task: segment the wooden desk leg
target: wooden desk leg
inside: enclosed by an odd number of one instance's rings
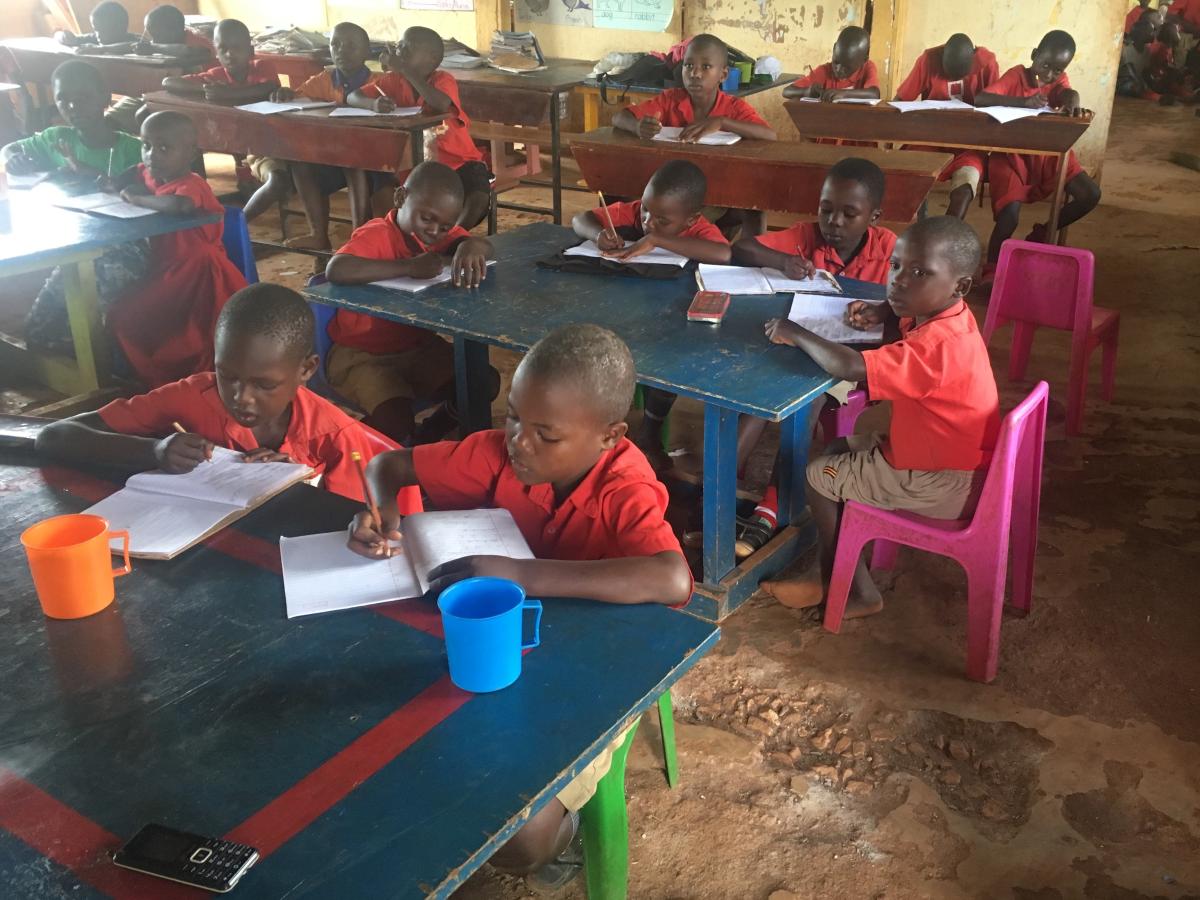
[[[487,345],[456,334],[454,340],[456,398],[460,428],[463,435],[491,428],[491,403],[489,395],[489,362]]]
[[[87,393],[96,390],[108,377],[110,354],[108,342],[103,326],[93,259],[85,259],[74,264],[64,265],[62,270],[65,292],[65,300],[78,370],[78,380],[75,393]]]
[[[724,576],[734,568],[736,485],[737,412],[710,403],[705,405],[704,435],[703,510],[703,581],[711,585],[718,585]]]
[[[1067,166],[1068,152],[1059,155],[1059,164],[1056,182],[1056,187],[1052,202],[1052,207],[1047,229],[1047,243],[1052,245],[1058,242],[1059,221],[1064,197]]]
[[[414,129],[409,131],[410,150],[412,169],[424,161],[424,129]]]
[[[781,423],[780,442],[777,470],[778,476],[778,524],[781,528],[795,521],[806,507],[806,473],[815,419],[823,405],[825,395],[822,394],[809,404]]]
[[[589,132],[594,130],[599,127],[600,111],[600,101],[599,94],[588,91],[582,92],[583,100],[583,113],[584,133]]]
[[[562,225],[562,165],[560,135],[559,100],[560,93],[556,92],[551,95],[550,116],[552,167],[552,216],[554,224]]]
[[[622,745],[614,751],[610,771],[599,781],[596,792],[580,811],[585,864],[586,893],[589,900],[626,900],[628,888],[628,821],[625,793],[625,772],[627,755],[637,729],[636,722]]]

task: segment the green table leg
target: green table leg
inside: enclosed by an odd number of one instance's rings
[[[670,788],[674,788],[678,782],[678,765],[671,693],[669,689],[660,696],[658,703],[658,707],[663,751],[668,784]]]
[[[585,872],[588,900],[626,900],[628,883],[628,821],[624,787],[626,759],[637,729],[636,723],[621,746],[615,751],[609,771],[600,781],[595,794],[580,811],[585,864]]]
[[[93,259],[81,259],[73,265],[67,264],[62,267],[66,306],[78,370],[78,382],[74,393],[84,393],[95,390],[107,379],[109,356],[107,341],[104,332]]]

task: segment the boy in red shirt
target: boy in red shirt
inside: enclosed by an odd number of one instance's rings
[[[131,48],[135,53],[171,56],[184,62],[196,64],[208,62],[214,56],[214,44],[200,32],[188,27],[183,13],[176,7],[169,5],[161,5],[149,10],[144,19],[144,32],[140,41]],[[113,48],[107,52],[127,52]]]
[[[215,445],[243,452],[246,462],[289,461],[311,466],[321,477],[321,487],[362,502],[361,480],[350,454],[356,450],[365,460],[396,446],[305,387],[318,365],[311,345],[315,319],[307,303],[295,292],[278,285],[259,283],[239,291],[223,309],[216,327],[215,348],[216,371],[197,374],[136,397],[111,402],[99,410],[51,424],[39,435],[37,449],[61,458],[142,470],[158,468],[171,473],[188,472],[211,457]],[[410,511],[421,511],[419,493],[408,490],[401,503]],[[178,434],[174,423],[179,423],[185,431]]]
[[[279,86],[278,77],[270,64],[256,58],[249,30],[245,24],[235,19],[224,19],[217,23],[214,34],[216,56],[220,65],[198,73],[164,78],[163,87],[170,92],[184,96],[203,96],[206,100],[225,103],[252,103],[268,99]]]
[[[383,60],[387,72],[367,88],[361,88],[351,93],[347,99],[348,105],[388,112],[398,107],[422,107],[422,113],[451,113],[436,130],[436,159],[455,170],[462,180],[464,195],[463,207],[456,224],[465,229],[472,229],[485,218],[490,204],[491,172],[483,161],[483,155],[470,136],[470,121],[462,107],[456,81],[450,73],[439,69],[444,53],[444,44],[437,32],[425,27],[416,26],[407,29],[394,52]]]
[[[719,229],[701,214],[707,187],[706,178],[698,166],[686,160],[672,160],[660,167],[648,182],[640,201],[616,203],[577,214],[571,223],[576,234],[597,244],[600,250],[615,259],[633,259],[659,246],[698,262],[724,265],[730,263],[731,253],[728,242]],[[662,447],[663,426],[677,397],[674,393],[643,385],[644,414],[634,442],[648,457],[657,472],[671,467],[671,460]],[[617,232],[609,230],[608,216]],[[626,247],[626,238],[633,241]]]
[[[1079,94],[1071,88],[1065,71],[1074,57],[1076,47],[1074,39],[1065,31],[1055,30],[1046,34],[1032,54],[1030,66],[1016,65],[976,97],[976,106],[1011,106],[1035,109],[1047,105],[1068,116],[1090,115],[1081,107]],[[1055,156],[1022,155],[993,153],[989,159],[989,177],[995,226],[989,242],[988,265],[993,269],[1003,242],[1012,236],[1018,225],[1022,204],[1054,196],[1058,177],[1058,160]],[[1068,154],[1065,190],[1069,199],[1061,211],[1058,224],[1064,228],[1084,217],[1100,202],[1101,192],[1095,181],[1083,171],[1073,151]],[[1046,241],[1046,225],[1038,223],[1025,239],[1034,241]]]
[[[1000,77],[995,55],[985,47],[976,47],[967,35],[959,33],[951,36],[943,46],[927,49],[918,59],[909,75],[898,88],[895,99],[901,101],[957,99],[974,105],[976,95]],[[985,158],[980,151],[929,147],[910,148],[951,153],[955,157],[940,174],[939,181],[950,180],[951,190],[947,214],[964,218],[972,200],[977,193],[984,172]]]
[[[107,48],[118,44],[126,48],[140,39],[129,31],[129,12],[115,0],[105,0],[94,7],[89,16],[92,32],[77,35],[69,30],[57,30],[54,35],[55,40],[67,47],[81,48],[80,52],[88,54],[104,54]]]
[[[692,578],[676,537],[664,518],[668,496],[642,454],[627,440],[625,419],[634,393],[636,374],[630,351],[614,333],[594,325],[570,325],[550,333],[532,348],[516,369],[509,396],[506,429],[477,432],[460,442],[447,442],[381,454],[366,469],[384,524],[377,532],[366,514],[351,523],[350,548],[373,559],[388,554],[387,539],[400,539],[401,519],[391,498],[403,487],[420,486],[433,506],[442,509],[503,508],[509,510],[537,558],[521,561],[497,556],[474,556],[447,563],[430,574],[432,594],[464,578],[487,575],[514,580],[531,596],[581,598],[616,604],[645,603],[683,604],[690,598]],[[577,811],[589,800],[623,735],[495,854],[490,862],[505,872],[530,873],[540,869],[568,846],[578,825]]]
[[[799,608],[820,604],[827,590],[836,550],[841,511],[846,500],[948,520],[970,516],[981,490],[1000,425],[998,394],[985,345],[965,300],[980,260],[980,245],[972,229],[956,217],[944,216],[921,220],[905,232],[896,243],[888,286],[888,305],[874,305],[855,300],[847,306],[847,323],[862,328],[899,321],[900,339],[875,350],[860,351],[850,346],[830,342],[784,319],[769,320],[765,330],[771,342],[798,347],[835,378],[866,382],[871,398],[893,402],[888,434],[857,435],[831,442],[807,467],[808,501],[820,539],[820,577],[762,584],[786,605]],[[880,612],[884,602],[861,557],[854,575],[846,616],[858,617]]]
[[[783,94],[785,98],[812,98],[830,102],[841,99],[878,99],[881,95],[876,65],[869,59],[870,35],[866,30],[858,26],[849,26],[841,31],[834,45],[831,62],[819,66],[784,89]]]
[[[477,287],[486,275],[486,262],[494,253],[487,239],[473,236],[457,224],[463,205],[463,184],[457,173],[441,162],[427,161],[412,170],[404,185],[394,191],[395,208],[385,217],[372,220],[353,232],[348,242],[331,258],[326,270],[328,280],[337,284],[362,284],[398,277],[431,278],[440,274],[446,264],[444,257],[452,253],[451,274],[455,287]],[[452,346],[432,332],[360,313],[339,309],[327,332],[334,343],[326,361],[326,373],[332,387],[369,414],[364,421],[403,444],[414,442],[414,400],[448,401],[453,395],[454,356]]]

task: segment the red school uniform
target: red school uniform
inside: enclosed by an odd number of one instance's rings
[[[989,358],[974,317],[962,300],[918,326],[912,318],[900,319],[901,340],[863,353],[871,400],[892,400],[892,414],[889,432],[882,445],[883,456],[893,468],[930,471],[950,469],[971,471],[989,464],[1000,426],[998,394]]]
[[[1170,14],[1195,27],[1200,28],[1200,0],[1175,0],[1167,10]]]
[[[409,259],[427,252],[447,254],[463,239],[471,235],[458,225],[454,226],[438,244],[428,248],[414,236],[401,230],[396,220],[397,211],[393,209],[385,217],[374,219],[355,229],[350,238],[337,252],[368,259],[385,260]],[[327,329],[332,342],[373,353],[398,353],[438,339],[432,332],[361,313],[339,310]]]
[[[617,202],[604,207],[597,207],[590,211],[602,224],[609,224],[604,211],[606,209],[612,220],[613,227],[617,229],[633,227],[643,234],[641,211],[642,207],[640,200],[631,202]],[[678,235],[678,237],[702,239],[722,244],[729,242],[716,226],[709,222],[703,215],[699,215],[694,223]]]
[[[825,90],[844,89],[867,89],[880,87],[876,64],[868,59],[860,69],[843,79],[836,78],[831,62],[816,67],[808,74],[796,80],[791,86],[802,89],[816,85]]]
[[[251,430],[237,423],[222,403],[214,372],[203,372],[160,387],[148,393],[111,402],[99,410],[98,414],[109,429],[124,434],[154,437],[169,435],[175,422],[219,446],[244,453],[259,448]],[[362,483],[350,454],[356,450],[366,462],[379,453],[397,448],[394,442],[344,413],[331,403],[301,385],[293,399],[291,419],[279,451],[321,475],[321,487],[363,503]],[[415,488],[405,488],[400,495],[400,510],[405,515],[422,511],[420,492]]]
[[[184,45],[190,47],[199,47],[207,50],[210,55],[215,55],[215,48],[213,42],[201,32],[190,27],[185,27],[184,41]]]
[[[230,72],[223,66],[216,66],[201,72],[182,76],[183,80],[205,84],[220,84],[240,86],[248,86],[264,84],[279,84],[278,78],[272,65],[266,61],[258,58],[251,58],[248,64],[247,76],[244,81],[239,82],[234,80]]]
[[[902,101],[951,99],[951,84],[958,87],[957,94],[965,103],[974,104],[975,96],[999,78],[999,71],[995,55],[987,48],[977,47],[972,67],[966,78],[950,83],[942,69],[941,58],[944,47],[928,48],[919,58],[910,73],[897,90],[897,99]],[[952,153],[954,158],[941,173],[939,180],[945,181],[958,169],[968,167],[976,169],[982,177],[985,170],[985,156],[980,151],[920,146],[905,147],[905,149]]]
[[[213,334],[217,317],[229,297],[248,283],[227,256],[222,242],[223,219],[219,221],[150,238],[150,272],[114,304],[108,314],[108,327],[140,380],[152,388],[212,368]],[[223,216],[223,209],[207,182],[194,172],[160,186],[143,164],[137,167],[144,184],[155,196],[184,196],[193,201],[197,211]]]
[[[887,282],[891,256],[898,238],[891,230],[877,226],[868,226],[863,245],[848,263],[842,260],[835,249],[825,241],[817,224],[812,222],[799,222],[789,228],[761,235],[756,238],[763,246],[791,255],[798,254],[810,260],[815,267],[837,275],[880,284]]]
[[[1057,185],[1058,159],[1053,156],[1004,154],[994,153],[989,156],[988,177],[991,187],[992,208],[994,215],[1013,202],[1031,203],[1053,196]],[[1040,85],[1028,66],[1018,65],[1008,70],[998,81],[988,87],[987,92],[1007,96],[1025,98],[1040,95],[1048,106],[1058,107],[1065,92],[1071,89],[1068,77],[1065,72],[1049,85]],[[1083,171],[1073,150],[1067,156],[1066,183]]]
[[[469,133],[470,120],[462,108],[457,83],[453,76],[447,72],[439,69],[434,71],[427,80],[430,85],[448,96],[453,101],[449,116],[437,130],[436,143],[438,161],[458,170],[464,163],[483,160],[482,152],[476,147]],[[393,100],[400,107],[425,106],[424,101],[406,77],[398,73],[388,72],[374,82],[374,87]]]
[[[676,536],[664,518],[669,496],[642,453],[626,438],[604,454],[569,496],[557,505],[551,484],[524,485],[513,471],[502,429],[476,432],[462,441],[427,444],[413,448],[412,458],[418,484],[435,509],[507,508],[537,558],[580,561],[650,556],[665,551],[683,554]]]
[[[696,113],[691,97],[685,88],[671,88],[627,109],[637,120],[648,116],[657,118],[663,127],[681,127],[690,125],[697,121]],[[719,90],[708,118],[721,117],[763,125],[767,124],[748,102]]]

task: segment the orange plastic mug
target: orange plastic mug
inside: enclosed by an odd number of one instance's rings
[[[58,619],[73,619],[89,616],[107,607],[114,599],[114,578],[131,572],[128,531],[110,531],[107,521],[102,517],[86,514],[70,514],[50,518],[26,529],[21,535],[39,600],[46,616]],[[122,538],[124,567],[111,568],[110,538]]]

